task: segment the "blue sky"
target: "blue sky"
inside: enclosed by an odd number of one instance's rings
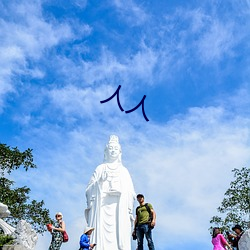
[[[157,224],[153,235],[157,250],[196,249],[212,249],[211,240],[208,230],[210,218],[214,215],[233,176],[231,170],[249,165],[250,155],[249,132],[250,118],[249,106],[250,102],[249,68],[250,50],[250,0],[158,1],[113,0],[105,1],[71,0],[10,1],[0,0],[0,134],[1,142],[21,149],[32,148],[37,168],[26,173],[21,170],[11,175],[17,186],[26,185],[31,188],[31,198],[44,200],[52,215],[58,211],[63,213],[70,239],[68,243],[63,245],[62,249],[77,249],[79,238],[85,226],[84,213],[86,205],[85,188],[96,166],[103,161],[104,147],[111,133],[119,136],[123,152],[123,162],[130,172],[137,193],[144,193],[147,201],[152,203],[157,214]],[[115,98],[104,104],[99,103],[112,95],[120,85],[120,103],[125,111],[134,108],[146,94],[144,106],[149,122],[144,119],[141,107],[131,113],[121,112]],[[37,250],[47,249],[50,242],[50,233],[45,233],[38,241]]]

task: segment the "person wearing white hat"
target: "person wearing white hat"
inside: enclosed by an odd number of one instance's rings
[[[78,250],[87,250],[92,249],[94,248],[96,244],[94,243],[95,244],[90,244],[90,236],[92,232],[95,229],[92,227],[86,227],[83,234],[80,238],[80,249]]]
[[[54,226],[52,224],[49,231],[51,232],[52,236],[51,244],[50,245],[49,250],[60,250],[63,240],[63,234],[62,234],[66,229],[65,222],[62,220],[63,216],[61,212],[57,212],[55,216],[56,220],[57,220]]]

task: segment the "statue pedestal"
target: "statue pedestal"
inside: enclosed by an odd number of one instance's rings
[[[1,248],[3,250],[25,250],[27,249],[23,246],[19,245],[6,245]]]

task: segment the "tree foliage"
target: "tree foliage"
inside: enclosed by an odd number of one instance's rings
[[[23,166],[26,171],[30,168],[36,168],[36,166],[33,162],[33,160],[32,149],[28,149],[23,152],[20,151],[17,147],[13,148],[11,148],[5,144],[0,144],[0,168],[1,166],[0,172],[2,176],[4,175],[5,171],[9,174],[14,170],[15,170]]]
[[[8,245],[12,245],[14,242],[14,240],[12,236],[8,235],[0,234],[0,247],[4,246],[5,244]]]
[[[238,224],[242,226],[243,228],[247,228],[250,218],[250,168],[243,167],[242,169],[233,169],[232,171],[234,174],[234,180],[230,184],[230,188],[225,192],[223,201],[222,201],[220,206],[217,209],[218,212],[223,215],[222,217],[218,216],[213,216],[210,221],[210,223],[219,227],[225,230],[229,231],[233,225]]]
[[[19,151],[18,148],[11,148],[5,144],[0,144],[0,165],[1,169],[0,186],[0,202],[6,204],[11,212],[11,216],[5,219],[8,223],[15,227],[18,221],[22,219],[25,220],[32,225],[36,232],[41,233],[46,230],[45,225],[52,221],[49,215],[49,210],[44,207],[44,201],[30,200],[29,194],[31,189],[26,186],[21,187],[17,188],[14,188],[14,182],[4,177],[6,174],[10,174],[13,171],[23,167],[26,171],[31,168],[37,168],[33,161],[32,149],[28,149],[23,152]]]

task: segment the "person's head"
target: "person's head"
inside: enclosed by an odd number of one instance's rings
[[[237,234],[241,234],[241,233],[243,230],[241,226],[240,225],[236,225],[231,229]]]
[[[115,162],[113,161],[118,160],[120,163],[121,161],[121,154],[122,150],[121,149],[121,145],[119,143],[119,138],[116,136],[115,135],[111,135],[109,139],[109,141],[105,148],[104,155],[104,162]]]
[[[93,233],[94,228],[92,227],[86,227],[84,231],[84,234],[89,235],[91,235],[92,231]]]
[[[144,195],[142,194],[137,194],[137,200],[141,205],[144,201]]]
[[[64,217],[63,216],[61,212],[57,212],[55,215],[56,220],[60,220]]]
[[[212,237],[214,238],[215,237],[219,234],[221,233],[221,231],[219,227],[214,227],[213,229],[213,233]]]

